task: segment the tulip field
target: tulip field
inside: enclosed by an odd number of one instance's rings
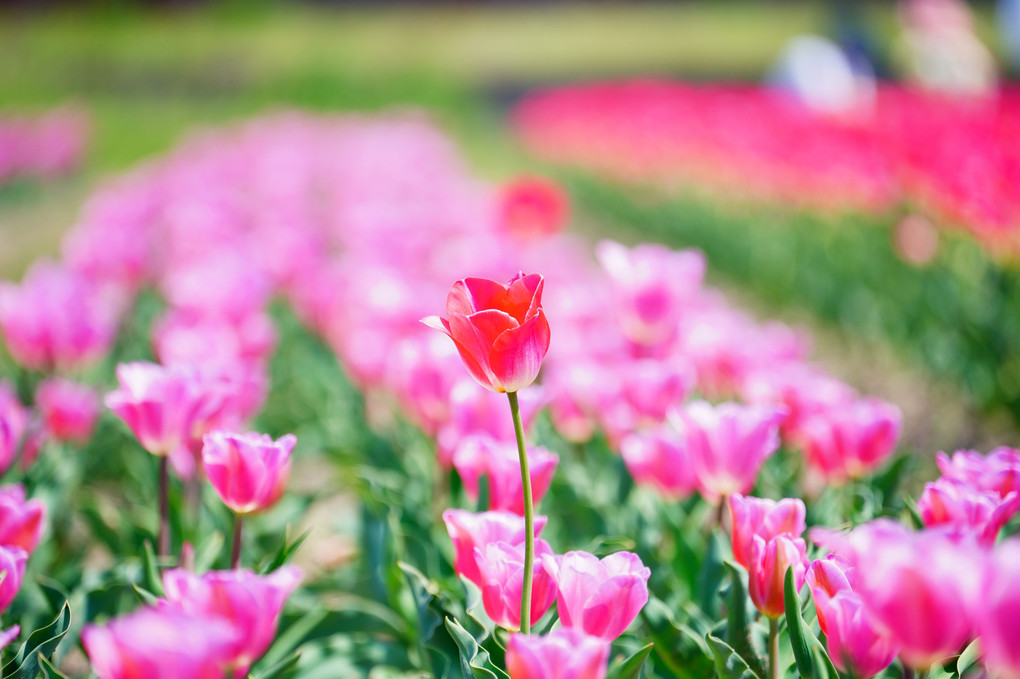
[[[75,106],[0,117],[0,249],[10,232],[6,201],[67,198],[69,182],[84,187],[57,244],[0,283],[0,676],[22,679],[704,679],[1020,679],[1020,435],[977,450],[957,449],[974,431],[919,451],[906,406],[863,389],[813,352],[814,334],[840,325],[851,342],[879,337],[957,387],[979,408],[1017,418],[1016,238],[1017,98],[1009,91],[988,110],[952,106],[903,87],[880,91],[878,123],[812,118],[755,87],[644,81],[536,88],[494,123],[477,94],[439,88],[435,105],[354,111],[312,77],[320,109],[223,103],[227,120],[195,126],[168,146],[118,167],[109,145],[112,113]],[[815,325],[795,326],[768,314],[789,305],[814,313]],[[87,155],[93,133],[110,173],[96,178]],[[489,153],[505,171],[496,179],[476,161]],[[2,183],[30,187],[11,200]],[[750,307],[740,285],[768,304]]]

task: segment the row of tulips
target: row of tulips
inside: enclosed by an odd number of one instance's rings
[[[530,95],[515,111],[515,129],[528,148],[543,158],[582,167],[614,178],[671,186],[686,183],[787,203],[830,209],[884,211],[902,204],[920,210],[944,225],[966,229],[991,250],[1015,252],[1020,206],[1012,189],[1020,164],[1020,135],[1016,124],[1018,100],[1015,91],[1005,90],[986,100],[957,100],[891,85],[879,88],[872,106],[856,114],[839,116],[813,112],[777,92],[763,88],[726,85],[693,85],[663,80],[569,86]]]
[[[89,135],[88,119],[81,111],[70,108],[60,108],[36,117],[3,116],[0,120],[0,185],[21,178],[44,180],[66,175],[78,168],[81,163]]]
[[[886,592],[904,612],[899,629],[857,582],[894,579],[855,555],[857,533],[817,540],[839,556],[809,567],[804,529],[862,517],[854,502],[868,478],[887,491],[865,513],[892,514],[904,509],[895,485],[901,464],[888,465],[902,425],[896,406],[864,396],[806,361],[806,335],[783,325],[758,323],[703,283],[705,259],[696,251],[602,241],[591,260],[586,243],[563,231],[570,211],[563,191],[545,180],[525,179],[495,189],[470,177],[447,140],[421,118],[336,119],[287,114],[253,122],[231,133],[201,136],[96,193],[67,237],[62,262],[38,262],[20,283],[0,288],[0,328],[17,380],[0,417],[8,442],[7,468],[41,493],[51,479],[37,471],[56,460],[70,462],[97,413],[95,392],[74,382],[118,381],[104,402],[137,440],[124,459],[155,458],[152,503],[160,519],[146,526],[165,571],[131,583],[145,605],[87,618],[81,641],[99,679],[126,677],[340,675],[356,676],[353,641],[311,614],[292,623],[283,602],[306,611],[297,569],[267,554],[249,535],[272,517],[250,516],[283,503],[292,456],[313,455],[288,434],[276,438],[246,431],[294,431],[321,446],[368,421],[376,431],[356,440],[362,451],[346,480],[361,499],[364,580],[350,587],[377,591],[351,613],[372,647],[357,667],[387,663],[401,677],[425,670],[440,676],[582,677],[703,676],[709,664],[724,676],[779,676],[786,669],[779,641],[804,624],[783,586],[788,568],[796,589],[809,578],[834,663],[857,676],[880,672],[898,653],[905,666],[925,667],[955,652],[974,635],[1009,637],[1012,625],[992,622],[921,650],[907,633],[940,624],[913,570]],[[1020,469],[1015,451],[1001,449],[988,458],[965,452],[941,461],[945,478],[929,486],[914,507],[927,535],[991,545],[1017,508],[1016,495],[990,487]],[[278,299],[321,341],[327,358],[296,379],[298,392],[337,362],[364,396],[364,410],[347,411],[342,429],[330,429],[328,402],[304,400],[312,410],[267,420],[264,404],[287,385],[269,383],[298,340]],[[207,568],[186,537],[218,510],[201,501],[206,479],[234,516],[230,568]],[[731,569],[727,625],[716,626],[726,547],[719,544],[729,504],[732,557],[748,574]],[[747,599],[770,621],[767,661],[758,654],[760,623],[741,613]],[[926,552],[906,538],[881,544],[892,567],[902,546],[921,564]],[[889,656],[858,658],[869,633],[882,640]],[[1015,665],[990,651],[987,666],[1005,677]],[[811,502],[743,497],[755,490],[777,496],[803,493]],[[149,482],[136,469],[111,479],[124,487]],[[840,567],[849,588],[830,584],[829,561]],[[451,270],[484,275],[448,287]],[[264,667],[299,646],[305,655]],[[322,576],[307,585],[329,599]],[[199,498],[190,507],[173,501],[178,493]],[[975,620],[973,598],[960,620]]]

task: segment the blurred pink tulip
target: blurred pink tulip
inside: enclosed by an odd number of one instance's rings
[[[505,542],[492,542],[475,548],[474,557],[479,570],[483,605],[487,614],[497,626],[512,631],[520,630],[521,623],[521,607],[524,578],[524,544],[512,545]],[[555,583],[544,565],[544,557],[553,555],[551,547],[544,540],[535,540],[535,552],[531,605],[531,625],[538,622],[556,599],[557,589]]]
[[[476,555],[476,548],[482,548],[491,543],[501,542],[513,545],[523,545],[525,537],[525,526],[523,517],[506,511],[492,511],[476,513],[458,509],[450,509],[443,512],[443,519],[454,548],[454,568],[456,573],[464,577],[478,586],[482,588],[482,579]],[[534,516],[535,536],[538,537],[547,523],[547,518],[543,516]]]
[[[202,453],[203,464],[206,475],[222,501],[236,513],[245,514],[262,510],[272,505],[282,494],[289,476],[291,465],[290,457],[296,442],[296,436],[288,434],[275,441],[268,435],[256,433],[234,434],[220,429],[205,435]]]
[[[694,383],[694,372],[688,366],[672,361],[645,358],[618,361],[613,364],[603,364],[598,374],[599,381],[593,395],[596,405],[595,415],[611,443],[618,444],[622,437],[635,430],[660,424],[664,421],[669,410],[680,405]]]
[[[594,555],[579,550],[560,556],[547,555],[542,557],[543,564],[554,580],[558,594],[557,608],[561,623],[565,628],[577,629],[606,641],[613,641],[622,634],[637,616],[648,600],[647,582],[651,573],[636,554],[624,551],[611,554],[600,560]]]
[[[853,589],[850,574],[852,570],[844,560],[833,555],[813,562],[806,575],[806,581],[811,589],[821,630],[826,636],[829,655],[838,669],[864,679],[876,675],[888,666],[899,652],[899,647],[877,628],[866,612],[859,596]]]
[[[985,456],[975,451],[957,451],[951,457],[941,452],[937,455],[937,463],[941,472],[945,477],[965,482],[971,486],[982,490],[993,491],[1004,497],[1011,492],[1016,491],[1020,492],[1020,450],[1006,447],[998,447]]]
[[[412,421],[431,436],[435,436],[440,426],[448,421],[452,415],[451,394],[455,385],[462,375],[457,350],[448,340],[432,332],[409,336],[399,343],[387,371],[386,378],[387,383]]]
[[[24,487],[20,484],[0,486],[0,546],[11,547],[20,547],[30,554],[39,543],[45,527],[47,511],[46,505],[39,499],[26,500]]]
[[[660,426],[627,435],[620,443],[620,451],[628,470],[639,485],[652,487],[665,498],[673,500],[685,498],[697,489],[697,481],[690,460],[690,455],[679,435],[673,428],[667,425]]]
[[[99,679],[179,679],[184,676],[193,679],[225,679],[224,669],[238,640],[238,630],[226,621],[215,617],[203,617],[168,608],[144,608],[103,625],[85,625],[81,635],[84,648]]]
[[[511,636],[507,646],[506,659],[507,671],[511,679],[605,679],[611,645],[605,640],[585,634],[579,630],[558,628],[543,636],[515,634]]]
[[[297,567],[285,566],[267,575],[257,575],[249,570],[211,571],[200,576],[183,569],[164,571],[163,582],[167,600],[170,606],[199,617],[223,620],[237,631],[236,640],[227,654],[229,667],[240,673],[246,673],[249,667],[264,654],[275,638],[281,613],[288,597],[300,583],[303,574]]]
[[[981,491],[965,482],[948,478],[940,478],[934,482],[926,484],[916,506],[926,527],[945,526],[958,530],[962,534],[972,535],[982,544],[989,547],[995,544],[1000,530],[1020,508],[1020,492],[1013,491],[1002,497],[995,491]]]
[[[13,386],[6,381],[0,380],[0,473],[7,470],[14,462],[24,442],[29,425],[29,411],[21,403]]]
[[[741,392],[744,400],[751,404],[785,406],[788,414],[781,427],[784,439],[794,435],[807,417],[829,409],[850,404],[858,397],[854,389],[816,368],[797,362],[776,366],[764,366],[747,377],[744,381]]]
[[[980,640],[984,663],[991,676],[997,679],[1020,679],[1020,627],[1017,623],[1017,612],[1020,608],[1020,539],[1008,539],[993,550],[984,570],[975,619]]]
[[[893,452],[900,433],[902,420],[900,411],[895,405],[873,398],[865,398],[848,405],[838,405],[807,418],[793,435],[803,446],[810,469],[832,484],[854,478],[860,478],[876,470]]]
[[[434,316],[423,319],[426,325],[442,331],[453,339],[464,363],[472,376],[485,388],[498,392],[516,392],[531,384],[537,377],[550,342],[549,325],[541,305],[544,282],[541,275],[520,273],[505,285],[483,278],[467,278],[455,283],[447,298],[447,320]]]
[[[183,363],[197,365],[249,362],[265,360],[271,355],[276,343],[276,330],[272,320],[267,313],[256,311],[235,319],[224,316],[207,315],[187,310],[171,310],[154,324],[152,334],[155,352],[162,364]]]
[[[20,590],[24,576],[26,564],[29,556],[25,550],[17,546],[0,546],[0,574],[3,574],[3,578],[0,582],[0,613],[8,608]]]
[[[549,413],[554,426],[559,434],[569,441],[577,443],[589,442],[595,432],[597,424],[595,418],[597,398],[596,394],[600,380],[601,366],[595,361],[571,357],[573,359],[566,365],[552,362],[543,378],[543,385],[549,392]]]
[[[81,445],[87,443],[91,437],[94,425],[99,412],[99,398],[95,391],[87,385],[60,378],[51,378],[42,382],[37,389],[35,401],[43,420],[43,425],[51,437],[58,441],[66,441]]]
[[[774,407],[748,406],[725,402],[714,406],[700,401],[672,411],[670,417],[690,455],[700,492],[712,502],[735,493],[746,493],[753,487],[764,461],[776,451],[779,445],[779,427],[785,412]]]
[[[752,601],[757,609],[766,617],[777,618],[784,614],[784,588],[786,572],[792,567],[796,589],[799,591],[804,584],[806,572],[809,564],[806,554],[806,544],[804,540],[789,533],[783,533],[767,540],[759,535],[753,535],[750,553],[749,582],[748,588]]]
[[[728,502],[731,521],[732,550],[736,562],[750,570],[755,536],[761,537],[766,543],[777,536],[785,533],[794,538],[800,537],[806,529],[806,507],[800,498],[785,498],[777,502],[770,499],[742,496],[739,492],[729,496]]]
[[[487,478],[489,492],[489,510],[505,510],[523,516],[524,512],[524,500],[518,449],[514,444],[497,442],[486,436],[469,436],[462,441],[455,452],[453,462],[463,483],[467,496],[473,501],[477,501],[479,493],[479,483],[483,475]],[[528,450],[529,470],[532,483],[533,501],[536,507],[550,487],[559,460],[558,456],[543,447],[532,447]]]
[[[499,225],[503,231],[516,237],[526,239],[554,235],[565,228],[570,209],[569,199],[565,191],[553,181],[542,177],[521,177],[507,183],[501,187],[498,198]]]

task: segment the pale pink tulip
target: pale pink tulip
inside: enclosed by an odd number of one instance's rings
[[[519,631],[521,624],[521,607],[524,578],[524,544],[513,545],[503,542],[494,542],[475,548],[474,557],[479,570],[482,601],[487,615],[498,626],[511,631]],[[544,557],[553,555],[551,547],[544,540],[535,540],[535,552],[530,616],[532,625],[538,622],[556,599],[557,589],[555,583],[543,564]]]
[[[605,640],[585,634],[579,630],[558,628],[544,636],[515,634],[509,638],[506,655],[507,671],[511,679],[605,679],[611,645]]]
[[[454,454],[453,463],[464,484],[465,492],[471,500],[476,501],[479,495],[479,483],[483,475],[487,478],[489,493],[489,510],[506,510],[524,516],[524,501],[519,454],[515,444],[498,442],[486,436],[477,435],[464,438]],[[543,447],[532,447],[527,451],[534,506],[538,505],[550,487],[559,460],[558,456]]]
[[[965,482],[978,489],[997,492],[1002,498],[1014,491],[1020,491],[1020,450],[1006,447],[998,447],[985,456],[975,451],[957,451],[951,457],[942,452],[937,455],[937,463],[942,474],[946,477]]]
[[[476,513],[458,509],[450,509],[443,512],[443,519],[454,548],[454,571],[480,587],[482,582],[475,550],[492,543],[501,542],[513,545],[523,545],[525,538],[525,525],[523,517],[506,511],[492,511]],[[535,516],[534,528],[537,538],[547,523],[547,518],[543,516]]]

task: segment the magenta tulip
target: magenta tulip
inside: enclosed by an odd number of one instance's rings
[[[486,436],[469,436],[463,440],[455,452],[453,461],[469,498],[475,501],[479,494],[479,483],[483,475],[487,478],[489,490],[489,510],[505,510],[524,516],[524,497],[518,452],[515,444],[498,442]],[[558,456],[543,447],[533,447],[527,451],[534,503],[536,507],[549,489],[559,460]]]
[[[498,225],[502,231],[521,239],[539,238],[554,235],[564,229],[569,215],[569,199],[565,191],[556,183],[543,177],[519,177],[501,187],[497,201],[498,217]]]
[[[167,600],[171,606],[202,618],[217,618],[227,623],[238,632],[236,640],[227,655],[229,667],[243,674],[268,649],[275,637],[281,613],[286,600],[301,581],[301,571],[295,567],[286,566],[266,575],[257,575],[248,570],[211,571],[200,576],[182,569],[169,570],[162,575]]]
[[[800,537],[806,528],[806,508],[802,500],[795,498],[785,498],[777,502],[773,500],[753,497],[745,497],[737,493],[729,497],[732,549],[735,561],[749,570],[751,569],[754,537],[759,535],[766,543],[785,532],[794,538]]]
[[[31,553],[38,545],[45,527],[46,513],[46,505],[39,499],[26,500],[24,487],[18,484],[0,487],[0,545],[8,547],[19,547]]]
[[[976,618],[977,630],[980,636],[985,666],[995,679],[1020,679],[1020,627],[1017,623],[1017,613],[1020,609],[1020,539],[1009,539],[996,547],[992,553],[983,574]]]
[[[635,619],[648,600],[647,582],[652,571],[644,566],[637,555],[629,552],[618,552],[601,559],[583,551],[574,551],[558,557],[543,556],[543,563],[555,582],[558,594],[557,608],[561,623],[565,628],[581,630],[588,634],[610,642],[619,637]]]
[[[655,428],[630,434],[620,442],[620,451],[628,470],[638,484],[653,488],[665,498],[673,500],[684,498],[691,494],[697,488],[697,481],[690,460],[690,455],[676,430],[666,424]]]
[[[290,433],[275,441],[267,435],[256,433],[238,434],[217,430],[205,435],[202,451],[203,463],[206,475],[222,501],[237,514],[246,514],[262,510],[272,505],[282,494],[289,476],[291,465],[290,457],[296,442],[296,437]]]
[[[963,481],[947,478],[942,478],[926,485],[918,501],[917,508],[926,527],[945,526],[954,529],[960,533],[974,536],[982,544],[989,547],[995,544],[1001,529],[1020,508],[1020,492],[1012,491],[1002,498],[996,490],[982,491]]]
[[[29,557],[28,553],[20,547],[14,546],[0,546],[0,574],[4,574],[0,584],[0,612],[6,610],[14,599],[21,587],[27,561]]]
[[[482,582],[475,550],[491,543],[502,542],[512,545],[524,544],[525,534],[525,526],[523,517],[506,511],[493,511],[478,513],[472,513],[466,510],[450,509],[443,512],[443,519],[454,547],[454,571],[480,587]],[[540,535],[548,519],[543,516],[535,516],[535,536]]]
[[[892,454],[898,439],[902,422],[900,410],[894,405],[874,398],[866,398],[847,405],[837,405],[806,418],[793,435],[803,446],[810,470],[830,483],[837,483],[849,479],[860,478],[874,471]]]
[[[469,373],[485,388],[498,392],[517,392],[536,380],[550,342],[550,330],[541,302],[544,283],[542,276],[537,274],[525,275],[521,273],[504,285],[484,278],[466,278],[454,284],[447,298],[447,319],[432,316],[422,320],[425,324],[446,333],[454,342]]]
[[[951,457],[941,452],[937,454],[937,463],[941,472],[945,477],[965,482],[978,489],[997,492],[1002,498],[1014,491],[1020,492],[1020,450],[1006,447],[998,447],[985,456],[975,451],[957,451]]]
[[[84,445],[90,439],[99,410],[99,398],[93,389],[83,384],[59,378],[50,378],[41,383],[37,389],[35,401],[43,420],[44,427],[54,440],[72,442],[78,445]]]
[[[806,544],[803,538],[795,537],[788,533],[784,533],[766,540],[758,535],[753,536],[750,553],[749,582],[748,588],[752,601],[757,609],[766,617],[775,619],[783,615],[785,610],[784,599],[784,586],[787,569],[793,568],[795,587],[799,591],[804,584],[806,572],[809,564],[806,554]]]
[[[516,632],[521,626],[521,608],[524,579],[524,544],[511,545],[501,541],[475,548],[475,558],[479,571],[481,582],[482,601],[487,614],[496,625]],[[536,540],[530,615],[530,622],[533,626],[546,612],[555,600],[557,592],[556,584],[543,564],[544,557],[553,555],[551,547],[544,540]]]
[[[511,679],[604,679],[606,675],[610,646],[605,640],[585,634],[579,630],[559,628],[544,636],[515,634],[511,636],[507,646],[506,657],[507,671]]]

